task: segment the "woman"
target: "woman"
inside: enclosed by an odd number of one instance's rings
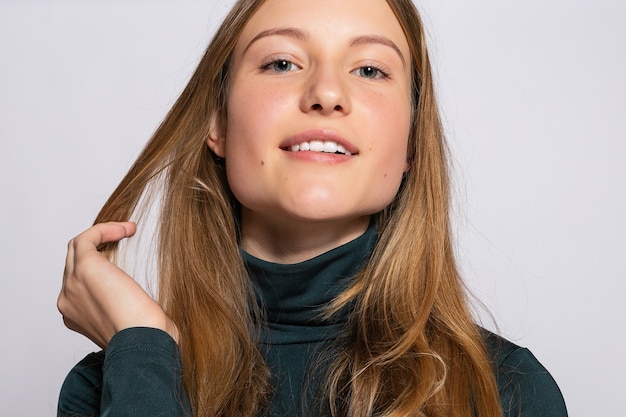
[[[110,415],[282,416],[305,415],[362,416],[566,416],[559,390],[545,369],[528,352],[475,326],[453,258],[448,212],[449,198],[445,149],[421,22],[411,1],[353,0],[331,1],[239,0],[222,24],[186,89],[96,220],[96,225],[70,242],[59,308],[68,327],[82,333],[107,350],[87,357],[68,375],[60,396],[59,415]],[[110,259],[119,253],[117,242],[136,233],[135,223],[125,222],[150,208],[161,201],[158,229],[158,303]]]

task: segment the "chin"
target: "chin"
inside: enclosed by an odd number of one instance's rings
[[[381,210],[377,208],[365,209],[362,207],[343,207],[324,205],[320,203],[312,203],[298,209],[293,208],[283,211],[284,220],[288,219],[294,222],[311,223],[323,224],[324,223],[338,223],[354,221],[362,221],[363,217],[367,217]]]

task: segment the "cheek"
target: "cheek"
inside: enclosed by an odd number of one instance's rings
[[[411,118],[410,101],[403,96],[381,96],[375,101],[376,105],[369,107],[368,117],[371,134],[368,147],[377,160],[377,165],[373,172],[372,183],[377,185],[380,193],[379,203],[382,208],[389,204],[395,196],[402,180],[403,175],[409,168],[407,159],[408,143],[408,137],[410,130]]]
[[[410,131],[411,119],[410,103],[404,96],[381,96],[376,97],[371,101],[372,105],[368,106],[366,110],[366,119],[368,123],[370,133],[368,147],[381,155],[381,162],[387,165],[389,169],[395,172],[399,171],[404,172],[408,169],[407,159],[408,143],[408,136]]]
[[[225,160],[226,170],[226,176],[229,187],[236,200],[245,207],[252,209],[264,205],[267,198],[266,188],[267,172],[268,163],[264,154],[252,148],[243,141],[232,140],[227,146],[227,151]]]
[[[259,136],[267,137],[289,107],[293,106],[291,98],[286,93],[266,85],[259,86],[254,83],[244,82],[234,83],[236,87],[230,90],[228,104],[228,135],[239,140],[257,141]]]
[[[270,93],[267,88],[238,82],[237,87],[231,90],[229,95],[227,125],[225,144],[225,152],[226,168],[228,183],[234,195],[243,205],[247,206],[253,202],[261,201],[266,197],[262,191],[263,180],[265,176],[264,172],[271,163],[271,152],[277,148],[280,142],[280,131],[276,127],[281,125],[281,119],[285,113],[285,99],[282,94]]]

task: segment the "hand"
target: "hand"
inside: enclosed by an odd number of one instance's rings
[[[124,329],[132,327],[152,327],[167,331],[178,343],[178,331],[175,325],[162,309],[132,278],[101,254],[97,249],[103,244],[117,241],[134,235],[137,224],[126,222],[109,222],[95,225],[73,239],[69,242],[62,287],[57,304],[59,310],[67,327],[86,336],[102,348],[106,347],[113,335]]]

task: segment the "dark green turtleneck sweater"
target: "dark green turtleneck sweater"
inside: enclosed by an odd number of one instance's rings
[[[265,310],[267,322],[261,333],[261,348],[272,374],[275,392],[271,400],[269,415],[273,417],[294,417],[302,415],[303,409],[309,409],[314,399],[309,397],[316,392],[316,378],[311,376],[311,364],[323,364],[324,353],[332,340],[337,338],[347,319],[347,312],[340,313],[328,321],[320,319],[320,313],[326,304],[347,287],[350,279],[366,262],[376,242],[376,230],[371,226],[364,235],[346,244],[305,262],[287,265],[270,263],[243,253],[260,304]],[[176,344],[167,334],[159,330],[146,328],[131,328],[120,332],[113,337],[105,351],[89,355],[71,370],[62,387],[58,407],[58,416],[105,416],[109,417],[134,416],[190,416],[191,412],[182,384],[182,365]],[[560,391],[551,376],[527,349],[521,348],[497,336],[485,331],[485,340],[493,361],[505,417],[566,417],[567,413]]]
[[[331,341],[337,338],[348,319],[348,312],[339,313],[329,320],[323,320],[320,316],[324,307],[346,288],[353,277],[369,258],[376,242],[376,230],[371,225],[365,234],[350,242],[324,254],[303,262],[294,264],[279,264],[267,262],[244,253],[244,257],[250,276],[256,287],[259,305],[264,307],[267,324],[262,330],[261,345],[266,361],[272,372],[275,391],[269,414],[273,417],[294,416],[302,415],[302,393],[306,390],[311,396],[316,392],[315,378],[311,378],[311,368],[322,363],[318,360]],[[310,397],[304,404],[312,403]]]

